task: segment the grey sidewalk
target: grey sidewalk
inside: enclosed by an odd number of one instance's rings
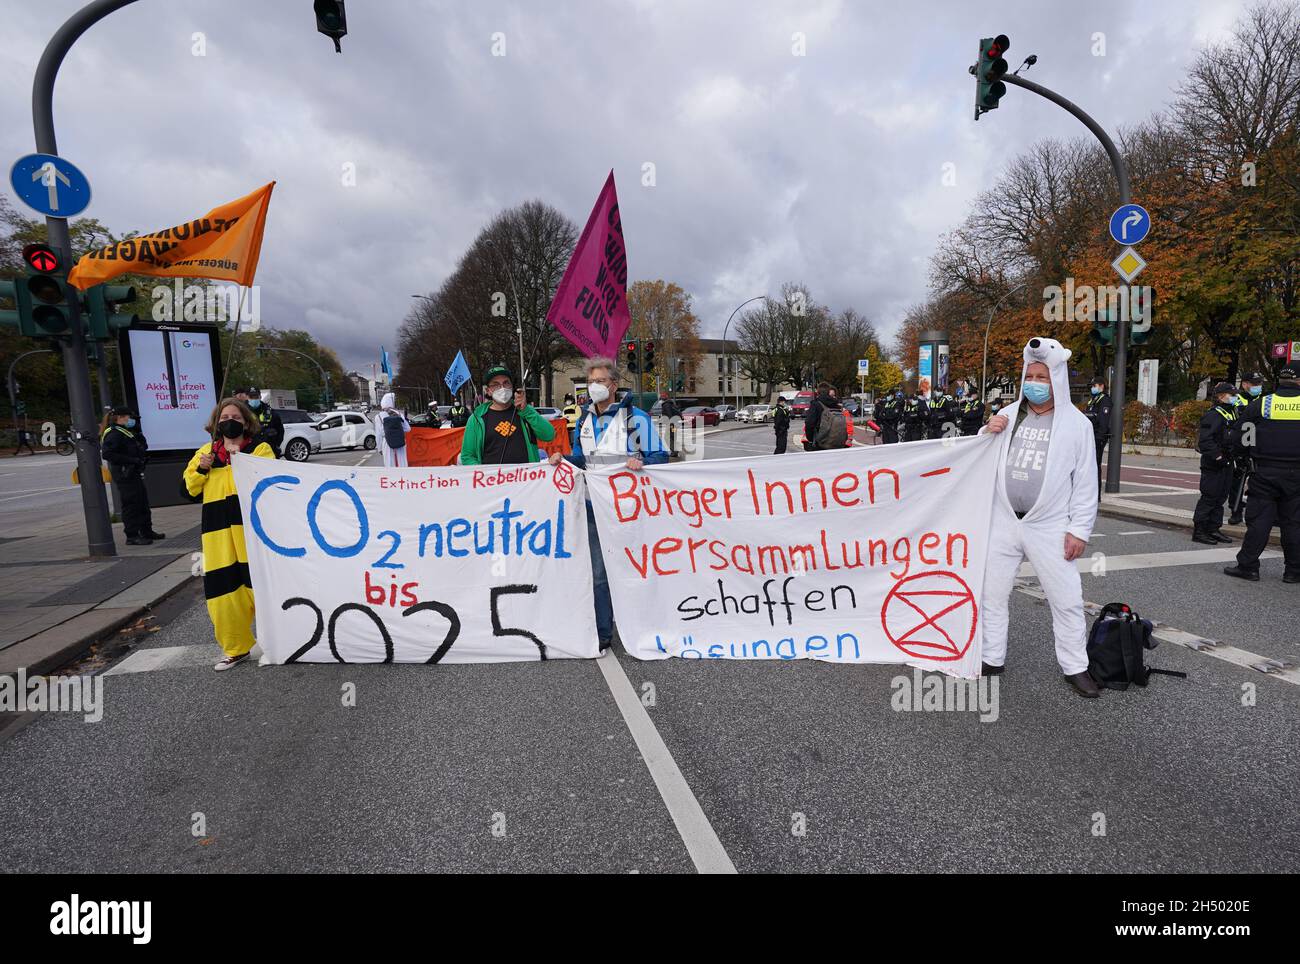
[[[22,666],[32,673],[47,672],[80,655],[93,643],[139,616],[142,612],[177,589],[198,572],[200,506],[188,505],[153,509],[154,527],[169,537],[148,547],[126,546],[121,524],[113,525],[118,556],[93,560],[88,556],[84,522],[79,512],[52,520],[34,512],[29,524],[10,527],[0,539],[0,675],[13,674]]]

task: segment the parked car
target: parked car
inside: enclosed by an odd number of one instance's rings
[[[686,408],[698,405],[698,399],[690,397],[678,396],[673,400],[679,412],[683,412]],[[662,416],[663,399],[658,399],[647,413],[653,416]]]
[[[799,391],[790,403],[792,417],[802,418],[807,415],[809,407],[815,396],[815,392],[809,391]]]
[[[736,420],[737,414],[735,406],[728,404],[720,404],[714,408],[719,414],[720,421]]]
[[[720,421],[719,413],[713,408],[705,406],[693,406],[682,411],[682,423],[693,426],[717,426]]]
[[[377,447],[377,438],[373,423],[359,412],[333,413],[315,425],[319,433],[321,450],[337,449],[341,448],[352,449],[361,446],[370,451]]]
[[[766,404],[752,404],[740,410],[736,417],[741,422],[753,423],[769,421],[775,417],[771,406]]]
[[[284,435],[281,446],[281,453],[285,459],[297,462],[306,462],[311,455],[321,452],[320,433],[316,430],[317,423],[308,412],[294,409],[275,409],[276,413],[280,418],[284,428]]]

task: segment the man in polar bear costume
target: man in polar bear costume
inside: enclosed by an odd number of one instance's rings
[[[1097,514],[1098,487],[1093,430],[1089,421],[1070,401],[1067,363],[1072,353],[1053,339],[1035,337],[1025,346],[1021,398],[992,418],[981,432],[1000,433],[999,461],[983,595],[983,671],[987,676],[1001,673],[1006,661],[1010,597],[1020,563],[1028,558],[1050,605],[1057,658],[1067,682],[1083,697],[1096,698],[1101,691],[1087,672],[1086,628],[1080,575],[1074,563],[1085,551]]]

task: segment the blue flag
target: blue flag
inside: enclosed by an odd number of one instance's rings
[[[385,348],[381,344],[381,366],[382,370],[388,377],[391,382],[393,376],[388,355]]]
[[[443,379],[453,394],[457,392],[463,385],[472,379],[462,351],[458,351],[457,355]]]

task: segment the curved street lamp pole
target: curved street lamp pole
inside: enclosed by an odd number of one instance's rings
[[[255,351],[277,351],[291,353],[306,359],[318,368],[322,376],[325,395],[325,406],[332,404],[329,382],[329,373],[314,358],[300,351],[281,347],[257,345]]]
[[[981,403],[987,403],[987,360],[988,340],[994,315],[998,307],[1012,294],[1024,287],[1028,282],[1024,281],[1007,291],[994,305],[990,311],[984,338],[983,361],[981,380]]]
[[[755,301],[766,299],[767,295],[761,295],[749,299],[736,306],[725,324],[722,339],[724,343],[724,348],[726,347],[727,333],[730,324],[739,310],[746,305]],[[739,371],[734,372],[736,380],[736,407],[738,416],[740,393]],[[731,357],[731,353],[727,353],[728,365],[730,367]],[[725,393],[723,397],[725,400]]]

